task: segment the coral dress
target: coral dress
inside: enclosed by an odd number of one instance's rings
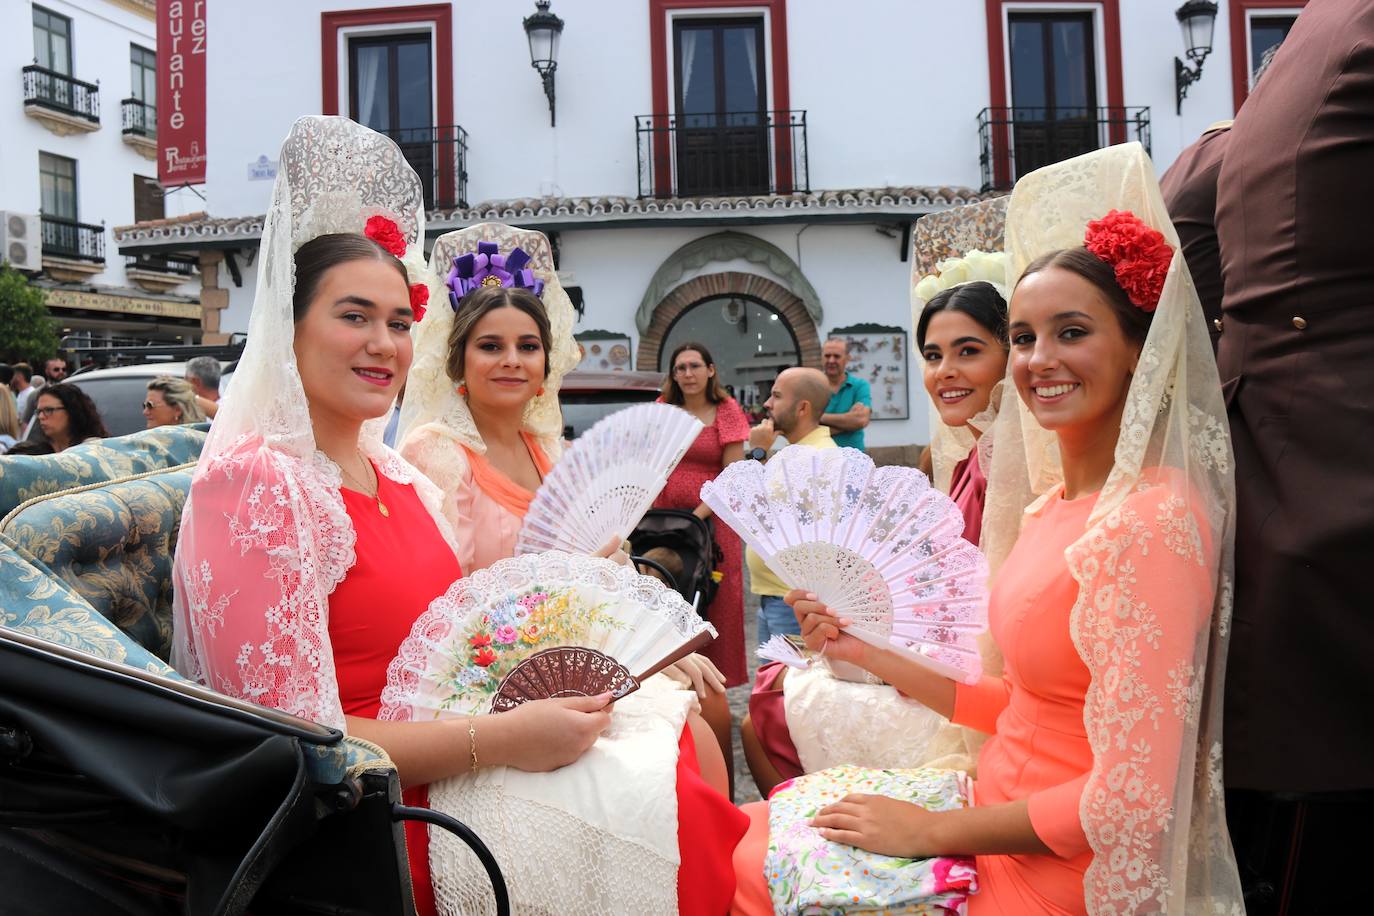
[[[346,488],[340,491],[354,528],[356,561],[330,597],[328,628],[333,649],[340,701],[345,715],[376,718],[389,666],[418,616],[462,574],[459,564],[412,486],[395,482],[377,472],[378,496],[390,514],[382,517],[373,498]],[[417,912],[424,916],[435,913],[429,865],[427,828],[419,822],[406,822],[406,839]],[[426,786],[406,788],[403,799],[407,804],[426,806]]]
[[[980,751],[974,804],[991,805],[1026,799],[1035,833],[1055,854],[977,856],[980,891],[969,899],[969,914],[1085,914],[1084,874],[1093,857],[1079,817],[1079,803],[1094,760],[1084,725],[1084,699],[1091,677],[1071,640],[1069,616],[1080,590],[1065,561],[1065,550],[1084,534],[1097,494],[1067,501],[1055,490],[1028,520],[992,589],[989,612],[990,628],[1005,657],[1003,677],[985,677],[974,686],[957,685],[953,722],[993,734]],[[772,912],[762,867],[767,844],[767,809],[762,803],[744,807],[753,823],[737,851],[738,889],[733,912],[746,915]]]
[[[723,557],[717,568],[723,575],[715,597],[707,611],[707,618],[720,635],[702,651],[725,676],[728,686],[736,686],[748,681],[743,612],[743,549],[739,537],[726,525],[713,521],[712,526],[715,541]],[[714,422],[702,430],[670,477],[666,486],[654,503],[654,507],[694,511],[701,503],[700,490],[705,483],[714,479],[721,472],[724,449],[729,445],[746,441],[749,435],[749,424],[739,404],[733,399],[728,398],[718,404]]]

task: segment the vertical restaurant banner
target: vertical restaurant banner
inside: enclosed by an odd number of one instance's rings
[[[208,0],[157,0],[157,122],[159,182],[165,187],[203,183],[206,179],[206,10]]]

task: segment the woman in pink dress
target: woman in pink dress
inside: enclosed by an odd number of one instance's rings
[[[702,519],[710,519],[711,511],[700,499],[701,486],[716,477],[725,466],[744,457],[744,442],[748,439],[749,425],[740,406],[721,386],[713,359],[704,345],[686,342],[674,349],[660,401],[687,409],[704,424],[704,428],[668,480],[654,507],[691,511]],[[725,525],[713,524],[713,535],[722,557],[717,571],[723,573],[714,599],[707,609],[707,618],[720,634],[704,653],[724,675],[727,687],[747,682],[743,609],[743,550],[738,536]]]
[[[1010,380],[1020,400],[999,412],[992,484],[1009,496],[1019,482],[1056,478],[1026,509],[988,516],[984,525],[1012,524],[1021,532],[992,589],[989,618],[1005,659],[1005,674],[968,685],[954,682],[893,651],[876,649],[844,632],[848,624],[805,593],[790,594],[809,645],[867,669],[953,721],[992,733],[981,751],[973,807],[938,814],[882,795],[851,795],[819,811],[811,823],[826,839],[893,856],[975,855],[980,891],[968,901],[971,914],[1227,913],[1243,911],[1221,803],[1220,703],[1229,611],[1234,492],[1222,401],[1201,313],[1149,163],[1140,146],[1130,143],[1041,170],[1020,181],[1008,215],[1008,248],[1021,275],[1010,306]],[[771,910],[760,866],[767,829],[756,810],[754,826],[736,854],[741,873],[736,912]],[[1104,208],[1104,187],[1149,220]],[[1084,245],[1061,249],[1077,230]]]

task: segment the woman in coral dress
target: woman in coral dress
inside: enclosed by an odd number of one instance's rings
[[[819,811],[811,823],[826,839],[879,853],[916,858],[955,853],[976,856],[980,891],[968,901],[971,914],[1228,913],[1244,911],[1222,806],[1220,720],[1235,502],[1229,447],[1207,333],[1148,159],[1138,145],[1127,144],[1041,170],[1019,182],[1008,210],[1008,250],[1020,275],[1010,306],[1010,397],[999,412],[990,488],[1025,494],[1028,510],[985,516],[985,527],[1011,524],[1021,531],[993,586],[988,617],[1005,659],[1004,675],[960,685],[888,650],[877,650],[843,632],[848,624],[803,592],[791,595],[809,644],[873,672],[952,720],[992,734],[981,750],[972,808],[937,813],[882,795],[851,795]],[[770,906],[760,867],[767,828],[761,812],[753,812],[754,824],[738,852],[737,912],[760,913]],[[1036,499],[1030,481],[1054,480]]]
[[[674,350],[660,401],[681,407],[696,416],[705,426],[676,468],[653,506],[694,512],[703,519],[710,519],[711,512],[700,499],[701,486],[716,477],[725,466],[742,458],[750,427],[739,404],[722,388],[710,353],[702,344],[684,343]],[[743,612],[743,549],[739,537],[726,526],[713,523],[713,538],[722,555],[717,571],[724,574],[706,616],[720,636],[703,652],[724,674],[727,686],[736,686],[748,681]]]
[[[457,533],[459,559],[470,574],[514,555],[519,531],[535,493],[562,451],[558,385],[576,360],[572,306],[556,280],[549,243],[540,233],[487,223],[441,236],[433,249],[436,280],[456,256],[464,266],[449,279],[450,303],[432,311],[417,333],[416,357],[401,418],[402,453],[443,491],[443,513]],[[541,791],[560,812],[535,826],[563,846],[564,859],[587,863],[586,875],[605,875],[584,888],[549,886],[532,898],[550,904],[562,897],[598,895],[618,912],[718,914],[726,909],[734,887],[730,856],[746,822],[726,797],[728,782],[725,761],[707,724],[689,709],[696,705],[690,694],[654,679],[647,689],[617,705],[625,710],[650,701],[682,726],[673,754],[647,742],[641,769],[632,785],[604,786],[592,765],[541,778]],[[617,822],[614,807],[641,811],[637,828],[650,834],[656,848],[648,850],[630,834],[601,827]],[[707,661],[691,655],[675,666],[678,682],[718,677]],[[676,787],[675,806],[647,803],[660,783]],[[559,910],[572,913],[600,905],[581,898]],[[495,841],[498,859],[516,852]],[[485,268],[472,259],[474,249],[486,253]],[[466,798],[481,803],[483,790],[476,786]],[[633,885],[608,888],[608,883],[624,879]],[[530,882],[524,882],[517,899],[531,891]],[[570,824],[580,820],[584,826],[570,835]],[[614,860],[594,865],[592,855]],[[668,758],[666,773],[657,764]]]

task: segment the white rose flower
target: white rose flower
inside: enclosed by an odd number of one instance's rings
[[[952,258],[937,263],[937,269],[940,275],[941,288],[947,288],[974,279],[969,267],[961,258]]]
[[[927,275],[919,281],[915,288],[915,295],[924,302],[928,302],[941,291],[941,286],[939,282],[939,278],[935,275]]]

